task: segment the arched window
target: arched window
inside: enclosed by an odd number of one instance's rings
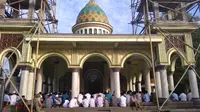
[[[87,29],[85,29],[85,34],[87,34]]]
[[[103,34],[105,34],[105,30],[103,30]]]
[[[94,32],[94,34],[97,34],[97,29],[95,27]]]
[[[108,34],[108,30],[106,33]]]
[[[89,32],[89,34],[92,34],[92,29],[90,27]]]
[[[77,31],[77,34],[79,34],[79,31]]]
[[[81,30],[81,34],[83,34],[83,30]]]
[[[99,34],[102,34],[102,30],[100,28],[99,30]]]

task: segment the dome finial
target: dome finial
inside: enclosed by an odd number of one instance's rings
[[[95,0],[91,0],[88,2],[93,2],[94,4]]]

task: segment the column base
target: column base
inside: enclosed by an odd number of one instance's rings
[[[194,108],[198,108],[199,110],[200,106],[200,98],[194,98],[192,99]]]

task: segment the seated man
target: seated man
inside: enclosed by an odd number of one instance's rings
[[[150,96],[148,92],[146,90],[144,93],[143,100],[144,98],[144,102],[150,102]]]
[[[187,101],[187,97],[185,93],[182,93],[179,95],[180,101]]]
[[[179,101],[178,95],[174,92],[171,96],[171,100],[174,101]]]

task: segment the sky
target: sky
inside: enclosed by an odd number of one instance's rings
[[[131,34],[132,32],[132,28],[131,24],[127,24],[130,23],[132,17],[131,16],[131,10],[130,8],[131,0],[95,0],[96,4],[98,4],[106,14],[108,18],[110,23],[113,27],[113,34]],[[58,25],[58,29],[59,33],[72,33],[71,27],[75,24],[76,20],[77,17],[82,8],[90,1],[88,0],[57,0],[57,11],[56,16],[59,22]]]

